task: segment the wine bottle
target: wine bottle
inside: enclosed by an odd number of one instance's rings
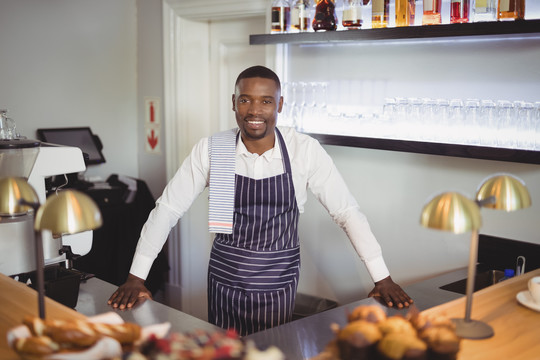
[[[396,14],[395,23],[397,27],[408,26],[414,25],[415,15],[415,9],[416,5],[415,0],[395,0],[395,12]]]
[[[497,20],[501,21],[516,20],[520,20],[524,19],[525,11],[525,0],[498,0],[497,16]]]
[[[290,6],[287,0],[273,0],[271,10],[271,33],[281,33],[289,31],[290,11]]]
[[[496,0],[476,0],[473,9],[473,22],[496,21],[496,15],[497,5]]]
[[[335,10],[335,0],[316,0],[316,6],[314,18],[312,22],[312,26],[313,30],[318,31],[327,31],[336,30],[337,26],[337,18]]]
[[[442,0],[423,0],[423,14],[422,25],[430,25],[441,24],[441,10]]]
[[[309,12],[310,12],[310,0],[296,0],[292,2],[291,13],[291,28],[296,31],[303,32],[308,31],[308,28],[310,20]]]
[[[362,0],[344,0],[343,9],[342,20],[342,24],[345,29],[357,29],[361,28],[362,24]]]
[[[389,10],[389,0],[372,0],[372,28],[385,28],[388,26]]]
[[[450,23],[469,23],[469,14],[470,0],[451,0],[450,19]]]

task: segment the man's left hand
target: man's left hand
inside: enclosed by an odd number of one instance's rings
[[[400,309],[405,307],[406,308],[413,304],[413,301],[404,291],[398,284],[394,283],[390,276],[389,276],[375,283],[375,287],[368,295],[368,297],[380,297],[385,304],[389,307],[395,307]]]

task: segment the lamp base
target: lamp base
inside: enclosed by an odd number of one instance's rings
[[[459,319],[453,318],[452,320],[456,326],[456,335],[462,338],[469,339],[484,339],[492,337],[494,335],[494,331],[492,327],[486,323],[481,321],[475,320],[471,320]]]

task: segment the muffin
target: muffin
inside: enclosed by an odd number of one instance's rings
[[[460,338],[456,335],[455,331],[447,326],[430,326],[419,333],[420,338],[425,341],[428,347],[428,353],[429,359],[438,360],[456,360],[460,347]]]
[[[386,335],[381,339],[377,345],[377,351],[379,359],[384,360],[427,360],[427,345],[415,335],[406,334],[404,333],[394,332]]]
[[[371,322],[363,320],[358,320],[349,323],[337,333],[337,343],[341,360],[342,359],[354,360],[373,359],[376,352],[375,345],[381,339],[382,335],[377,325]]]
[[[417,332],[413,326],[409,321],[404,318],[400,316],[391,316],[382,321],[378,323],[379,328],[383,335],[394,333],[398,333],[413,337],[417,337]]]
[[[455,324],[447,316],[435,315],[430,315],[414,314],[410,319],[410,321],[417,330],[419,332],[427,329],[431,327],[439,327],[437,326],[447,327],[452,330],[455,330]]]
[[[350,322],[358,320],[363,320],[374,323],[377,323],[385,319],[386,319],[386,314],[384,310],[380,307],[376,305],[362,305],[355,308],[348,316],[348,321]]]

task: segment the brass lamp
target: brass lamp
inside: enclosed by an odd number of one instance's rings
[[[39,199],[35,191],[27,182],[24,178],[12,177],[7,177],[3,178],[0,178],[0,216],[12,216],[26,213],[37,206],[39,206]]]
[[[523,181],[509,174],[496,174],[489,177],[482,183],[477,192],[476,199],[481,206],[498,210],[504,210],[508,212],[526,208],[531,206],[531,200],[530,195]]]
[[[97,206],[91,198],[80,192],[72,190],[66,190],[48,197],[44,205],[40,207],[39,199],[34,189],[22,178],[7,177],[0,179],[0,215],[16,215],[32,209],[37,213],[34,224],[36,247],[36,271],[39,317],[45,320],[44,291],[44,267],[43,244],[41,231],[50,230],[54,235],[71,234],[96,229],[102,225],[102,219],[101,214]]]
[[[425,227],[448,231],[458,234],[471,231],[471,237],[466,290],[466,303],[465,318],[451,319],[456,325],[456,334],[462,338],[471,339],[484,339],[493,336],[494,332],[491,326],[484,322],[471,319],[472,299],[476,273],[476,266],[478,254],[478,232],[481,225],[480,206],[511,211],[531,206],[531,199],[526,187],[522,181],[508,174],[498,174],[487,178],[478,189],[475,202],[458,193],[449,192],[435,197],[424,206],[421,216],[421,225]]]

